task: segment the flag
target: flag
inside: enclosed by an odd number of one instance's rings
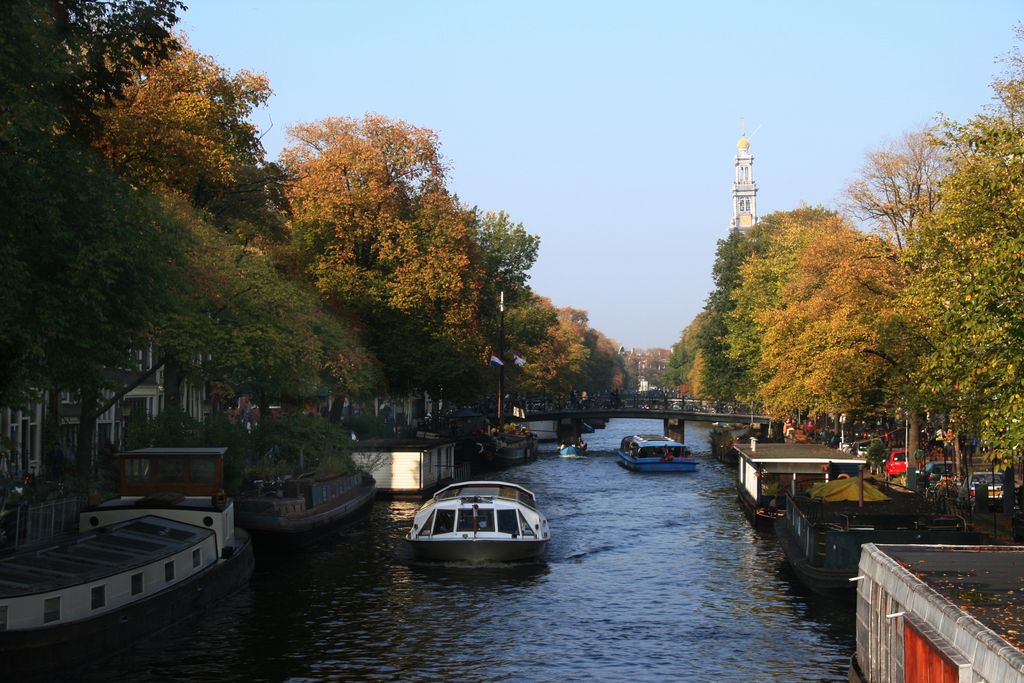
[[[494,366],[503,366],[504,364],[502,360],[492,353],[490,357],[490,364]]]
[[[514,354],[513,358],[515,365],[522,367],[526,364],[526,360],[518,354]]]

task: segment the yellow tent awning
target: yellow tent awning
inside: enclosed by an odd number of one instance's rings
[[[814,485],[808,492],[811,498],[821,498],[827,502],[846,501],[859,501],[860,478],[843,478]],[[891,499],[870,483],[864,482],[864,502],[879,502]]]

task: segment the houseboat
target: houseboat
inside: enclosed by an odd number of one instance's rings
[[[252,545],[245,531],[235,528],[233,501],[223,494],[223,449],[172,449],[151,448],[125,452],[120,456],[121,496],[84,510],[79,517],[80,533],[50,539],[47,543],[0,556],[0,669],[5,675],[40,676],[87,662],[91,664],[126,649],[130,644],[197,615],[245,585],[254,569]]]
[[[794,495],[787,493],[785,514],[774,522],[776,536],[787,561],[803,584],[814,593],[852,600],[856,586],[851,580],[856,576],[862,545],[869,543],[975,545],[987,542],[987,535],[969,530],[964,518],[936,513],[931,502],[916,492],[878,482],[877,486],[860,477],[836,480]]]
[[[751,524],[757,528],[771,528],[775,518],[783,514],[786,503],[786,492],[795,493],[819,482],[833,480],[842,476],[856,476],[865,464],[864,458],[855,458],[822,445],[791,443],[758,443],[756,439],[732,442],[730,449],[735,453],[737,468],[736,490],[739,503]]]
[[[537,440],[542,443],[549,442],[554,442],[558,440],[558,420],[536,420],[534,421],[526,421],[521,423],[524,428],[536,435]]]
[[[501,562],[535,560],[542,554],[550,538],[547,519],[537,508],[536,499],[533,493],[518,485],[499,481],[473,481],[450,485],[439,491],[416,512],[412,527],[406,538],[417,559],[468,562]]]
[[[456,441],[442,438],[436,439],[419,438],[415,439],[382,439],[362,440],[355,443],[352,458],[357,467],[369,473],[376,482],[377,494],[382,496],[423,498],[454,480],[456,473],[455,451]]]
[[[629,470],[641,472],[685,472],[696,471],[697,463],[687,446],[662,435],[631,435],[622,439],[618,452],[619,464]]]
[[[497,435],[492,449],[485,449],[481,457],[481,462],[484,470],[496,470],[526,463],[535,460],[537,456],[537,438],[529,432],[522,433],[501,433]]]
[[[236,523],[252,535],[257,550],[295,548],[310,544],[340,531],[364,518],[371,509],[376,493],[376,483],[370,475],[363,473],[355,473],[319,480],[309,474],[275,483],[270,490],[261,489],[248,496],[240,496],[236,504]]]

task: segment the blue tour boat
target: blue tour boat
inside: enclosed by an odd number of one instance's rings
[[[619,464],[628,469],[641,472],[688,472],[697,470],[697,462],[686,445],[662,435],[632,435],[623,438],[618,453],[620,459]]]

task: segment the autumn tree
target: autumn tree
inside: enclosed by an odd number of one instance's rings
[[[261,189],[253,172],[261,166],[264,153],[258,131],[249,118],[255,109],[265,104],[271,93],[266,76],[244,70],[231,74],[212,59],[191,49],[184,38],[177,38],[169,58],[157,64],[140,65],[117,104],[102,110],[103,131],[98,146],[124,176],[142,185],[161,188],[178,193],[198,208],[207,208],[218,200],[223,206],[226,196],[235,193],[252,195]]]
[[[937,144],[932,131],[926,129],[907,133],[880,149],[869,152],[861,174],[845,189],[846,209],[878,238],[867,243],[874,251],[864,257],[885,260],[891,278],[889,287],[867,287],[862,294],[869,297],[873,294],[880,299],[872,307],[882,307],[888,326],[888,342],[873,350],[890,366],[887,385],[899,409],[905,411],[909,420],[910,441],[908,447],[913,453],[917,448],[921,414],[927,407],[927,394],[914,377],[919,357],[926,351],[928,342],[924,334],[921,308],[902,294],[919,269],[908,247],[917,238],[921,223],[929,218],[940,206],[940,183],[949,171],[949,162],[945,151]]]
[[[364,353],[353,328],[317,307],[317,296],[303,277],[295,281],[288,246],[281,242],[287,209],[280,170],[264,163],[258,131],[248,118],[271,94],[266,77],[243,70],[232,75],[209,57],[193,51],[182,38],[170,58],[158,64],[140,67],[121,101],[101,112],[105,126],[97,146],[123,174],[137,184],[169,194],[168,203],[192,229],[185,259],[178,261],[180,289],[176,308],[155,327],[153,339],[160,352],[165,381],[165,406],[177,409],[184,378],[199,383],[212,378],[255,397],[264,408],[273,399],[288,398],[297,401],[314,396],[321,385],[329,385],[346,395],[365,395],[378,386],[377,364]],[[354,357],[366,371],[351,369]]]
[[[380,358],[393,391],[417,387],[454,397],[459,387],[472,386],[484,342],[477,323],[481,284],[473,260],[474,213],[461,207],[447,189],[445,171],[435,132],[375,114],[361,119],[331,118],[289,129],[291,143],[282,156],[283,164],[296,179],[289,189],[293,218],[291,225],[294,243],[311,279],[329,307],[362,322],[370,348]]]
[[[618,351],[620,345],[616,342],[599,331],[589,327],[589,323],[583,334],[583,344],[587,350],[587,355],[583,370],[582,386],[589,387],[592,393],[604,392],[623,389],[626,379],[626,373],[624,360]]]
[[[757,345],[753,376],[757,378],[758,399],[775,415],[804,409],[820,415],[851,411],[869,412],[877,408],[884,375],[879,355],[867,351],[880,345],[879,330],[884,327],[882,313],[865,294],[864,282],[880,287],[885,283],[884,262],[866,257],[869,238],[834,214],[808,220],[782,219],[766,255],[752,257],[742,268],[743,284],[736,294],[737,306],[731,321],[736,336],[741,328],[755,332],[741,336],[747,342],[733,345],[732,352],[747,352],[754,339]]]
[[[532,295],[516,307],[509,310],[506,319],[509,334],[506,347],[526,359],[526,364],[520,368],[509,369],[506,375],[506,385],[513,393],[546,394],[566,393],[574,386],[578,387],[585,377],[585,370],[590,352],[584,341],[588,327],[586,313],[577,309],[554,307],[548,298]]]
[[[725,240],[720,240],[712,272],[715,288],[709,295],[705,308],[708,314],[697,335],[701,359],[699,377],[703,397],[726,400],[737,399],[754,400],[760,380],[751,374],[757,362],[760,344],[758,329],[752,325],[742,325],[744,318],[733,314],[736,304],[735,293],[743,284],[742,267],[749,257],[767,252],[770,238],[783,220],[783,214],[768,214],[748,234],[734,233]],[[830,213],[820,207],[803,207],[787,214],[793,219],[812,220]],[[741,337],[733,338],[733,332],[739,332]],[[768,298],[770,293],[766,289],[762,294]],[[730,330],[730,317],[734,318]]]
[[[672,347],[663,378],[665,384],[694,396],[703,396],[700,380],[700,372],[702,364],[700,345],[700,337],[704,325],[706,325],[711,314],[706,310],[702,310],[682,332],[679,340]]]

